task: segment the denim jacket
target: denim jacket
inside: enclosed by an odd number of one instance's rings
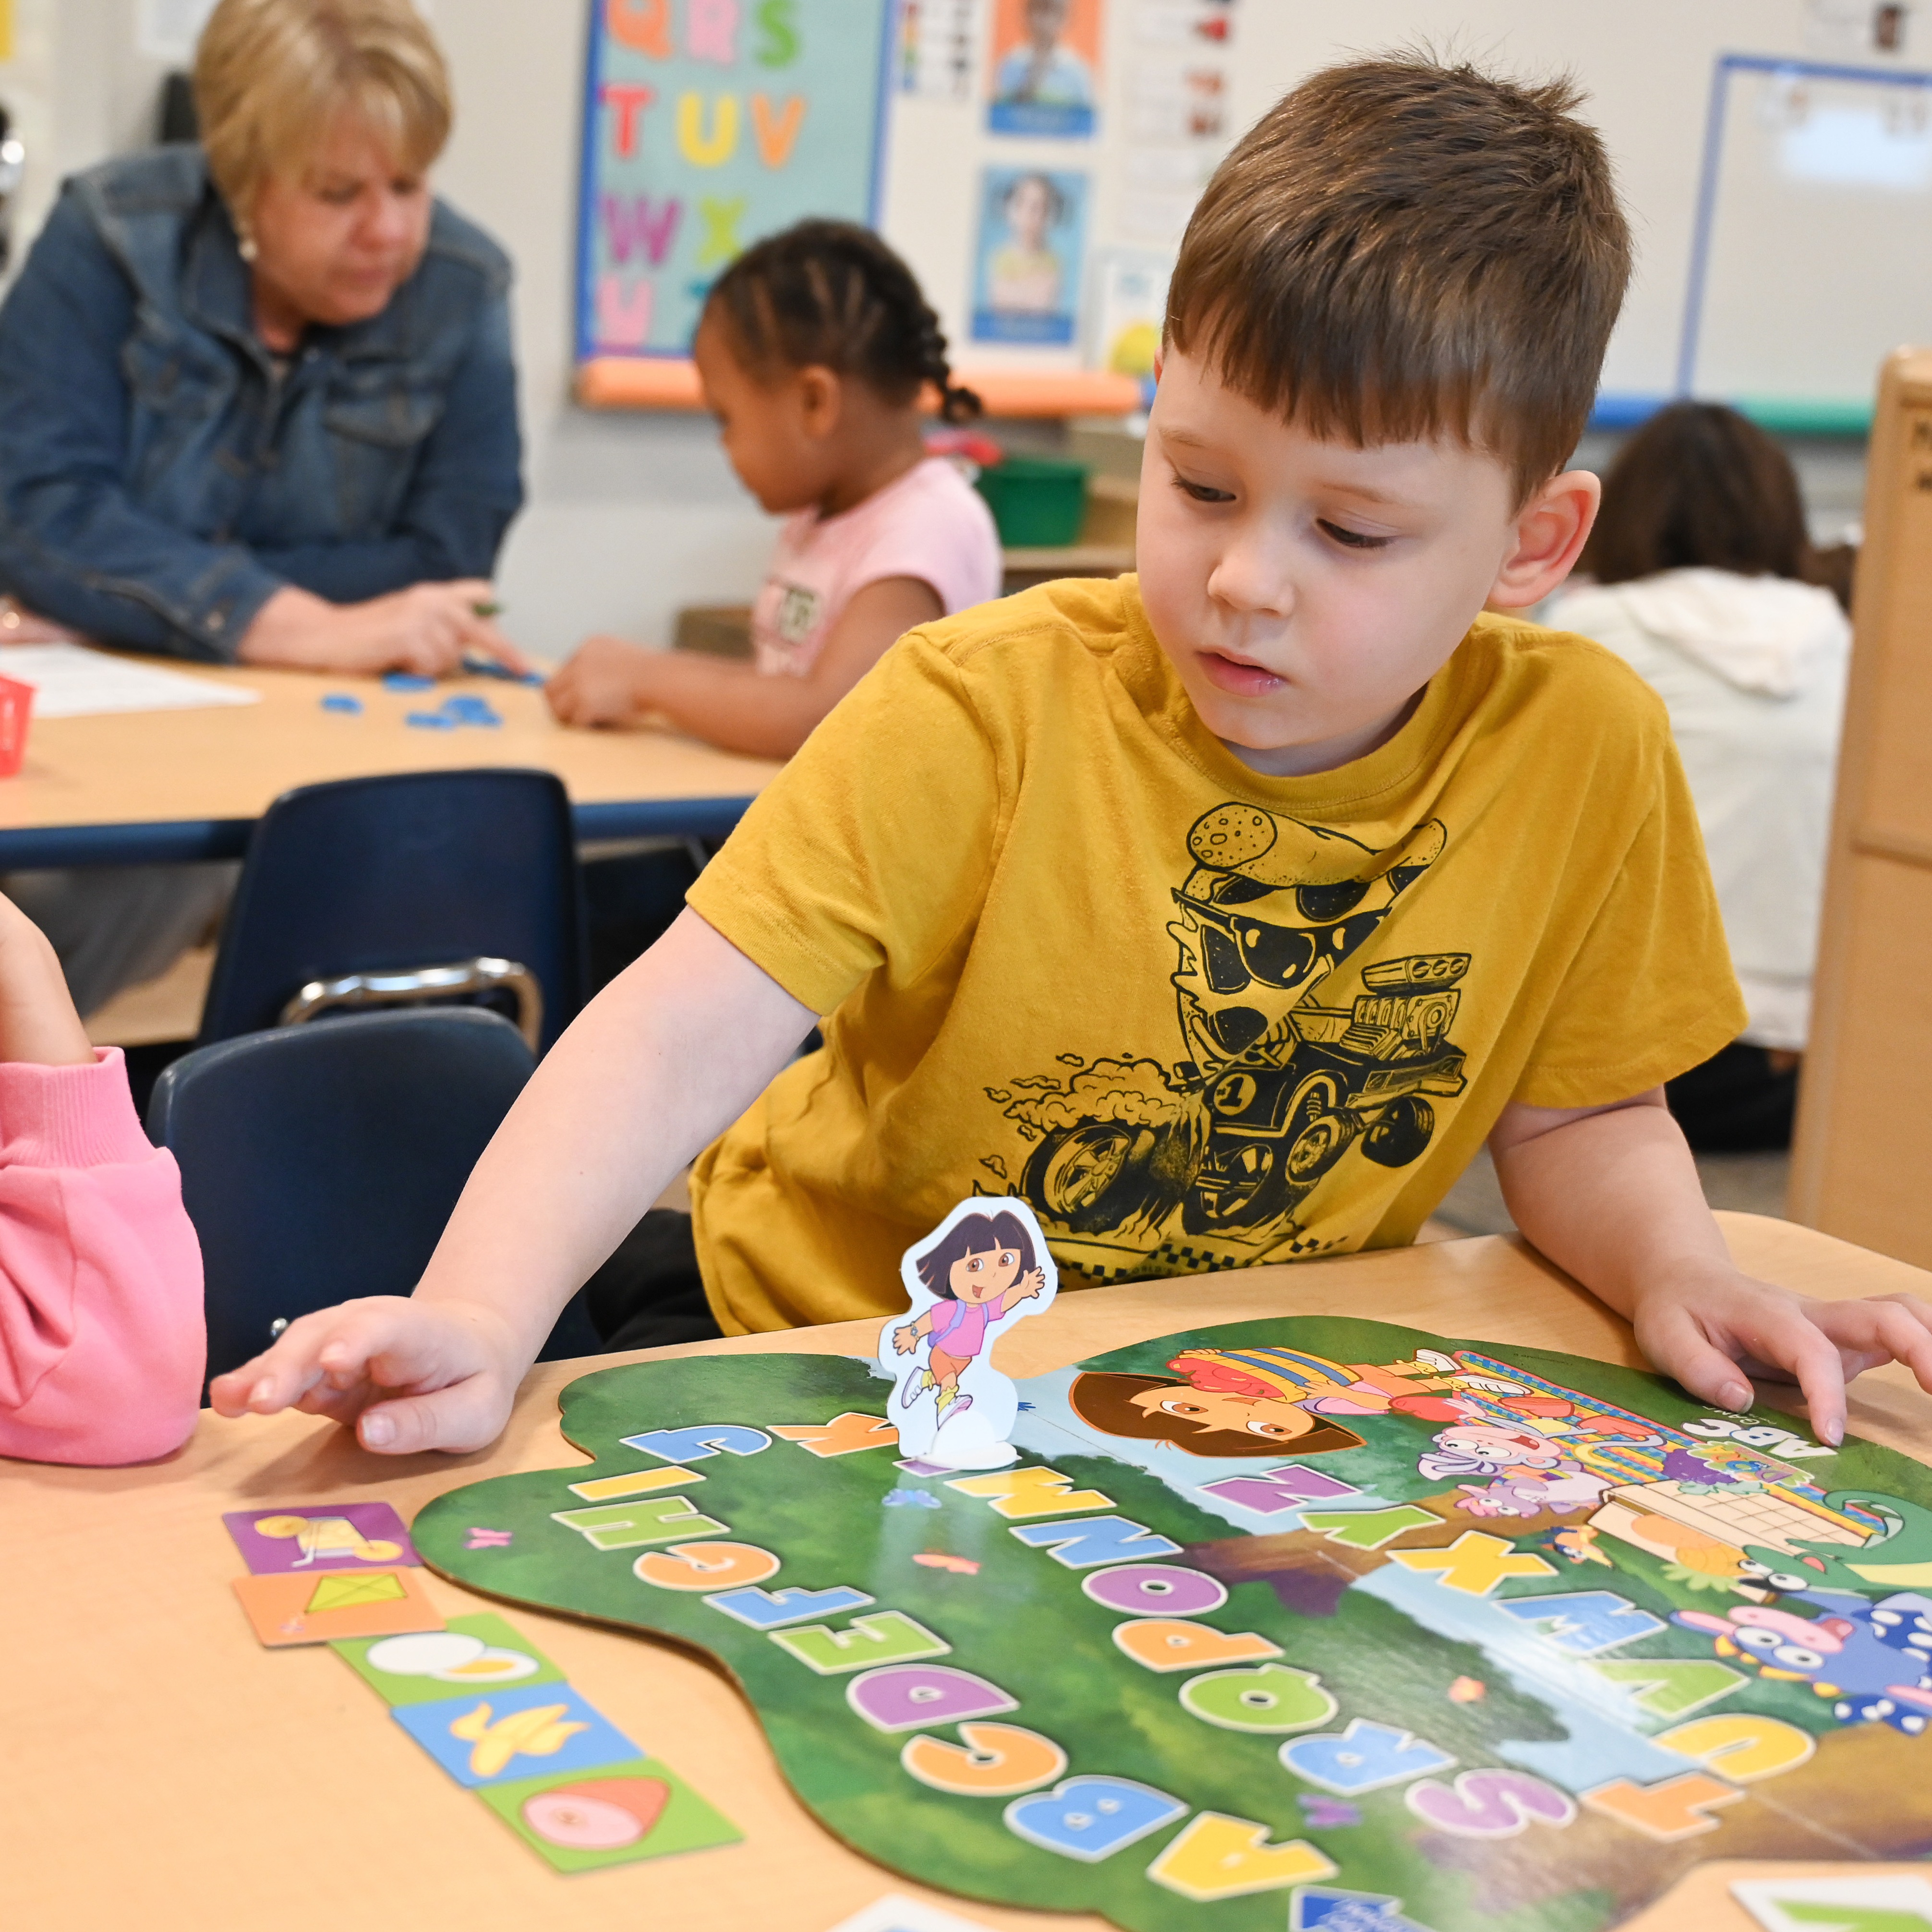
[[[286,584],[340,603],[360,601],[422,580],[488,576],[522,495],[506,256],[488,237],[439,202],[422,263],[379,316],[345,328],[314,327],[282,370],[254,332],[251,277],[199,148],[175,146],[111,160],[70,179],[0,311],[0,585],[32,610],[106,643],[206,660],[230,660],[260,607]]]

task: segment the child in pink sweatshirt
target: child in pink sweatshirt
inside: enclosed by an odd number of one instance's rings
[[[134,1112],[120,1049],[93,1048],[81,1025],[50,944],[23,914],[0,896],[0,1455],[59,1462],[113,1465],[156,1457],[177,1448],[194,1427],[206,1354],[201,1259],[172,1156],[148,1142]]]

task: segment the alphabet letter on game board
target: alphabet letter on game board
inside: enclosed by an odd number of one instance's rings
[[[704,1460],[720,1451],[743,1457],[769,1448],[770,1439],[763,1431],[742,1424],[701,1424],[642,1434],[620,1439],[625,1446],[668,1462],[691,1462]]]
[[[1357,1488],[1315,1468],[1290,1464],[1257,1475],[1232,1477],[1196,1486],[1202,1492],[1259,1514],[1272,1516],[1296,1511],[1310,1502],[1328,1501],[1361,1493]]]
[[[1459,1837],[1498,1838],[1517,1834],[1533,1820],[1556,1828],[1568,1826],[1576,1816],[1576,1807],[1567,1793],[1525,1772],[1496,1768],[1465,1772],[1450,1786],[1432,1779],[1411,1786],[1403,1796],[1408,1809],[1429,1825]]]
[[[945,1486],[965,1495],[988,1501],[999,1515],[1016,1520],[1060,1515],[1084,1509],[1112,1508],[1112,1498],[1095,1490],[1074,1490],[1071,1479],[1048,1468],[1032,1466],[950,1480]]]
[[[610,1550],[649,1544],[673,1543],[712,1531],[729,1534],[729,1526],[696,1511],[686,1496],[674,1496],[645,1498],[552,1513],[554,1520],[580,1532],[596,1550]]]
[[[1693,1760],[1739,1784],[1747,1784],[1796,1768],[1810,1760],[1816,1743],[1809,1732],[1776,1718],[1747,1713],[1734,1713],[1696,1719],[1659,1734],[1653,1741],[1660,1747]]]
[[[909,1739],[902,1751],[901,1764],[909,1774],[935,1789],[955,1795],[980,1797],[1012,1796],[1062,1777],[1069,1762],[1065,1751],[1053,1741],[1024,1727],[1000,1724],[962,1722],[958,1727],[962,1743],[958,1746],[922,1732]]]
[[[812,1616],[827,1616],[866,1606],[874,1600],[872,1596],[847,1586],[820,1589],[788,1588],[775,1593],[754,1588],[731,1590],[704,1598],[707,1605],[758,1630],[770,1630]]]
[[[1604,1590],[1518,1598],[1498,1605],[1505,1613],[1530,1624],[1550,1624],[1552,1627],[1540,1634],[1562,1648],[1580,1654],[1590,1654],[1619,1646],[1666,1628],[1664,1621],[1639,1609],[1616,1592]]]
[[[896,1426],[884,1418],[848,1411],[822,1424],[770,1425],[770,1433],[793,1442],[819,1458],[833,1458],[872,1449],[895,1445],[898,1438]]]
[[[1434,1573],[1440,1586],[1474,1595],[1486,1595],[1502,1581],[1511,1576],[1556,1575],[1554,1567],[1532,1552],[1514,1553],[1508,1540],[1479,1532],[1468,1531],[1447,1546],[1390,1552],[1391,1560],[1418,1573]]]
[[[688,1592],[718,1592],[732,1585],[755,1585],[774,1575],[782,1565],[777,1555],[757,1546],[734,1543],[690,1543],[646,1553],[637,1559],[632,1570],[640,1580],[658,1588]]]
[[[1150,1671],[1165,1672],[1280,1656],[1280,1647],[1255,1633],[1228,1634],[1199,1623],[1180,1619],[1155,1618],[1123,1622],[1113,1630],[1114,1642],[1124,1654]]]
[[[1668,1718],[1681,1717],[1730,1694],[1746,1680],[1742,1673],[1715,1660],[1646,1658],[1597,1660],[1589,1666],[1599,1677],[1630,1687],[1637,1706],[1653,1715]]]
[[[857,1618],[842,1632],[823,1624],[769,1632],[769,1640],[790,1652],[820,1675],[835,1675],[878,1664],[949,1654],[952,1646],[903,1612],[887,1610]]]
[[[851,1707],[877,1730],[891,1733],[931,1725],[998,1715],[1018,1709],[1018,1701],[998,1687],[970,1672],[951,1666],[917,1665],[871,1670],[849,1684],[846,1696]]]
[[[1126,1564],[1095,1572],[1082,1579],[1082,1593],[1109,1609],[1136,1616],[1161,1614],[1190,1616],[1218,1609],[1227,1601],[1227,1590],[1217,1580],[1199,1570],[1172,1565],[1148,1563]]]
[[[1456,1762],[1453,1756],[1399,1728],[1357,1718],[1340,1734],[1324,1734],[1292,1740],[1280,1747],[1278,1756],[1285,1767],[1305,1780],[1341,1796],[1351,1796],[1449,1768]]]
[[[1276,1664],[1264,1664],[1250,1669],[1232,1669],[1206,1673],[1190,1679],[1180,1688],[1179,1701],[1192,1715],[1222,1728],[1252,1732],[1274,1734],[1306,1730],[1334,1717],[1337,1703],[1314,1674]]]
[[[1581,1794],[1583,1804],[1662,1842],[1672,1842],[1715,1830],[1722,1821],[1708,1814],[1711,1810],[1742,1799],[1746,1794],[1740,1789],[1703,1773],[1688,1773],[1651,1786],[1640,1786],[1628,1779],[1617,1780]]]
[[[1190,1899],[1206,1902],[1318,1881],[1335,1876],[1337,1868],[1313,1846],[1300,1840],[1272,1846],[1266,1826],[1221,1814],[1204,1810],[1191,1820],[1147,1869],[1149,1879]]]
[[[1443,1520],[1434,1513],[1414,1505],[1401,1505],[1382,1509],[1341,1511],[1304,1512],[1300,1522],[1303,1529],[1324,1534],[1328,1541],[1359,1550],[1375,1550],[1409,1530],[1439,1525]]]
[[[1003,1818],[1008,1829],[1030,1844],[1090,1864],[1098,1862],[1186,1814],[1188,1805],[1166,1793],[1131,1780],[1102,1775],[1086,1775],[1067,1780],[1051,1792],[1016,1799],[1007,1807]]]
[[[571,1492],[586,1502],[608,1502],[703,1482],[706,1479],[703,1473],[674,1466],[628,1472],[566,1485]]]
[[[1106,1516],[1077,1522],[1046,1522],[1013,1528],[1008,1533],[1032,1547],[1048,1549],[1055,1561],[1071,1569],[1088,1568],[1131,1559],[1179,1554],[1180,1545],[1141,1526],[1118,1516]]]

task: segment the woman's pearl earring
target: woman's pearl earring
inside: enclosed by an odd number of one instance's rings
[[[238,252],[244,262],[252,263],[257,259],[258,250],[256,242],[251,232],[246,229],[242,229],[238,234]]]

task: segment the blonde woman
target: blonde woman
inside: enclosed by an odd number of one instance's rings
[[[505,256],[487,236],[431,196],[426,173],[447,139],[452,104],[442,56],[408,0],[220,0],[202,36],[194,79],[203,141],[115,158],[70,179],[0,312],[0,640],[78,634],[109,644],[195,658],[367,674],[451,672],[472,651],[524,667],[488,616],[490,572],[522,493]],[[226,902],[234,868],[214,866],[16,874],[7,884],[54,942],[81,1012],[166,968]]]
[[[451,127],[449,82],[439,49],[407,0],[220,0],[201,38],[194,76],[202,142],[116,158],[71,178],[0,313],[0,586],[14,598],[13,636],[38,618],[109,644],[206,660],[306,666],[338,672],[451,671],[466,650],[517,658],[478,607],[521,490],[505,256],[485,235],[431,196],[427,176]]]

